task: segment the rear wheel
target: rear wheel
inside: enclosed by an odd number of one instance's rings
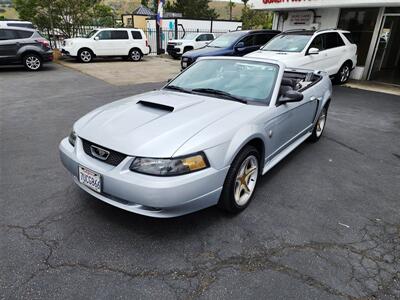
[[[33,54],[28,54],[23,57],[23,63],[26,69],[30,71],[38,71],[42,66],[42,60],[40,56],[32,53]]]
[[[85,63],[90,63],[93,59],[93,54],[91,50],[87,49],[83,49],[78,52],[78,58],[80,62]]]
[[[236,157],[233,162],[225,180],[223,190],[218,205],[221,208],[232,213],[238,213],[244,210],[250,203],[254,197],[257,182],[260,172],[260,168],[259,164],[260,160],[260,155],[257,149],[252,146],[246,146]]]
[[[142,58],[142,54],[140,50],[138,49],[132,49],[130,52],[129,56],[131,60],[137,62],[135,61],[140,61]]]
[[[339,84],[343,84],[347,82],[349,80],[351,71],[351,65],[348,63],[346,63],[342,65],[342,67],[338,70],[340,71],[336,74],[335,81],[335,82]]]

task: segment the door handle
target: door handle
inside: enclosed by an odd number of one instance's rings
[[[311,102],[312,101],[317,101],[315,100],[321,101],[322,99],[322,97],[319,97],[314,96],[310,97]]]

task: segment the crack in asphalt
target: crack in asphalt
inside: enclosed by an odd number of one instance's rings
[[[228,268],[238,268],[243,271],[250,272],[269,270],[280,272],[309,286],[336,296],[355,299],[355,293],[357,297],[373,298],[383,294],[395,297],[400,294],[393,285],[400,280],[400,226],[380,221],[372,220],[361,230],[362,236],[361,241],[344,244],[336,243],[311,242],[300,245],[295,245],[280,241],[278,246],[269,249],[262,246],[251,250],[251,254],[244,252],[238,255],[225,258],[221,258],[218,252],[210,252],[208,256],[209,260],[205,262],[196,264],[192,260],[188,260],[193,267],[185,270],[173,270],[164,271],[145,269],[130,271],[104,264],[88,264],[80,262],[69,262],[53,263],[52,258],[61,241],[43,238],[45,227],[53,223],[61,221],[66,214],[71,215],[85,210],[85,208],[68,210],[43,219],[32,225],[26,227],[15,225],[0,225],[11,230],[17,230],[28,240],[41,242],[49,250],[42,262],[43,266],[33,273],[21,284],[15,289],[18,290],[26,285],[43,272],[66,268],[79,268],[97,272],[113,272],[127,277],[131,279],[142,278],[161,280],[171,287],[170,280],[188,280],[192,279],[197,281],[195,287],[186,288],[181,287],[179,293],[176,288],[171,288],[179,298],[197,298],[207,291],[211,285],[219,279],[218,273],[222,270]],[[285,258],[289,251],[294,251],[298,253],[305,251],[310,251],[315,255],[325,260],[330,261],[324,254],[328,251],[345,251],[345,257],[351,269],[349,284],[357,283],[359,292],[349,293],[333,287],[312,275],[302,272],[295,267],[275,260]],[[367,286],[367,282],[373,282],[377,289],[371,290]],[[361,269],[365,275],[360,274]]]

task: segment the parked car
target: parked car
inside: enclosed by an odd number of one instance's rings
[[[63,40],[61,52],[65,55],[76,58],[83,63],[89,63],[96,57],[122,57],[131,59],[133,61],[140,61],[144,55],[149,54],[150,50],[147,39],[144,33],[141,29],[133,29],[123,28],[119,29],[113,28],[106,28],[91,31],[85,38],[74,38]]]
[[[33,24],[32,23],[28,21],[10,20],[3,20],[5,21],[0,21],[0,28],[12,27],[16,27],[29,28],[33,29],[35,28]]]
[[[48,41],[42,37],[38,31],[29,28],[11,27],[0,28],[0,65],[23,64],[29,71],[36,71],[42,68],[43,63],[53,61],[53,52]]]
[[[264,174],[304,141],[310,139],[317,142],[324,130],[332,91],[332,84],[326,73],[292,69],[285,71],[285,65],[277,61],[253,58],[223,57],[202,58],[159,90],[131,97],[103,106],[89,113],[74,124],[71,134],[59,143],[61,160],[80,188],[102,201],[131,212],[154,217],[172,217],[185,214],[218,204],[221,208],[234,213],[244,210],[252,200],[259,177]]]
[[[304,30],[296,30],[283,33],[277,36],[260,49],[247,55],[247,57],[264,58],[280,60],[288,67],[299,68],[305,68],[324,71],[334,78],[337,83],[344,83],[348,81],[351,72],[357,64],[357,46],[351,41],[350,32],[342,30],[329,29],[327,30],[312,31]]]
[[[181,39],[170,40],[167,45],[167,53],[174,58],[178,58],[184,53],[193,50],[205,47],[210,42],[215,39],[214,33],[189,33]]]
[[[280,31],[268,30],[248,30],[246,31],[236,31],[227,33],[217,38],[205,47],[201,49],[191,51],[182,55],[181,64],[182,70],[189,66],[200,57],[213,56],[242,56],[258,49],[270,40],[275,36],[280,33]]]

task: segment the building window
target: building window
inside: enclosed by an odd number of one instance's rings
[[[338,28],[348,30],[352,33],[353,41],[357,44],[358,48],[358,61],[357,65],[364,66],[369,49],[373,33],[378,16],[379,8],[347,8],[345,9],[341,9],[341,11],[338,24]]]

